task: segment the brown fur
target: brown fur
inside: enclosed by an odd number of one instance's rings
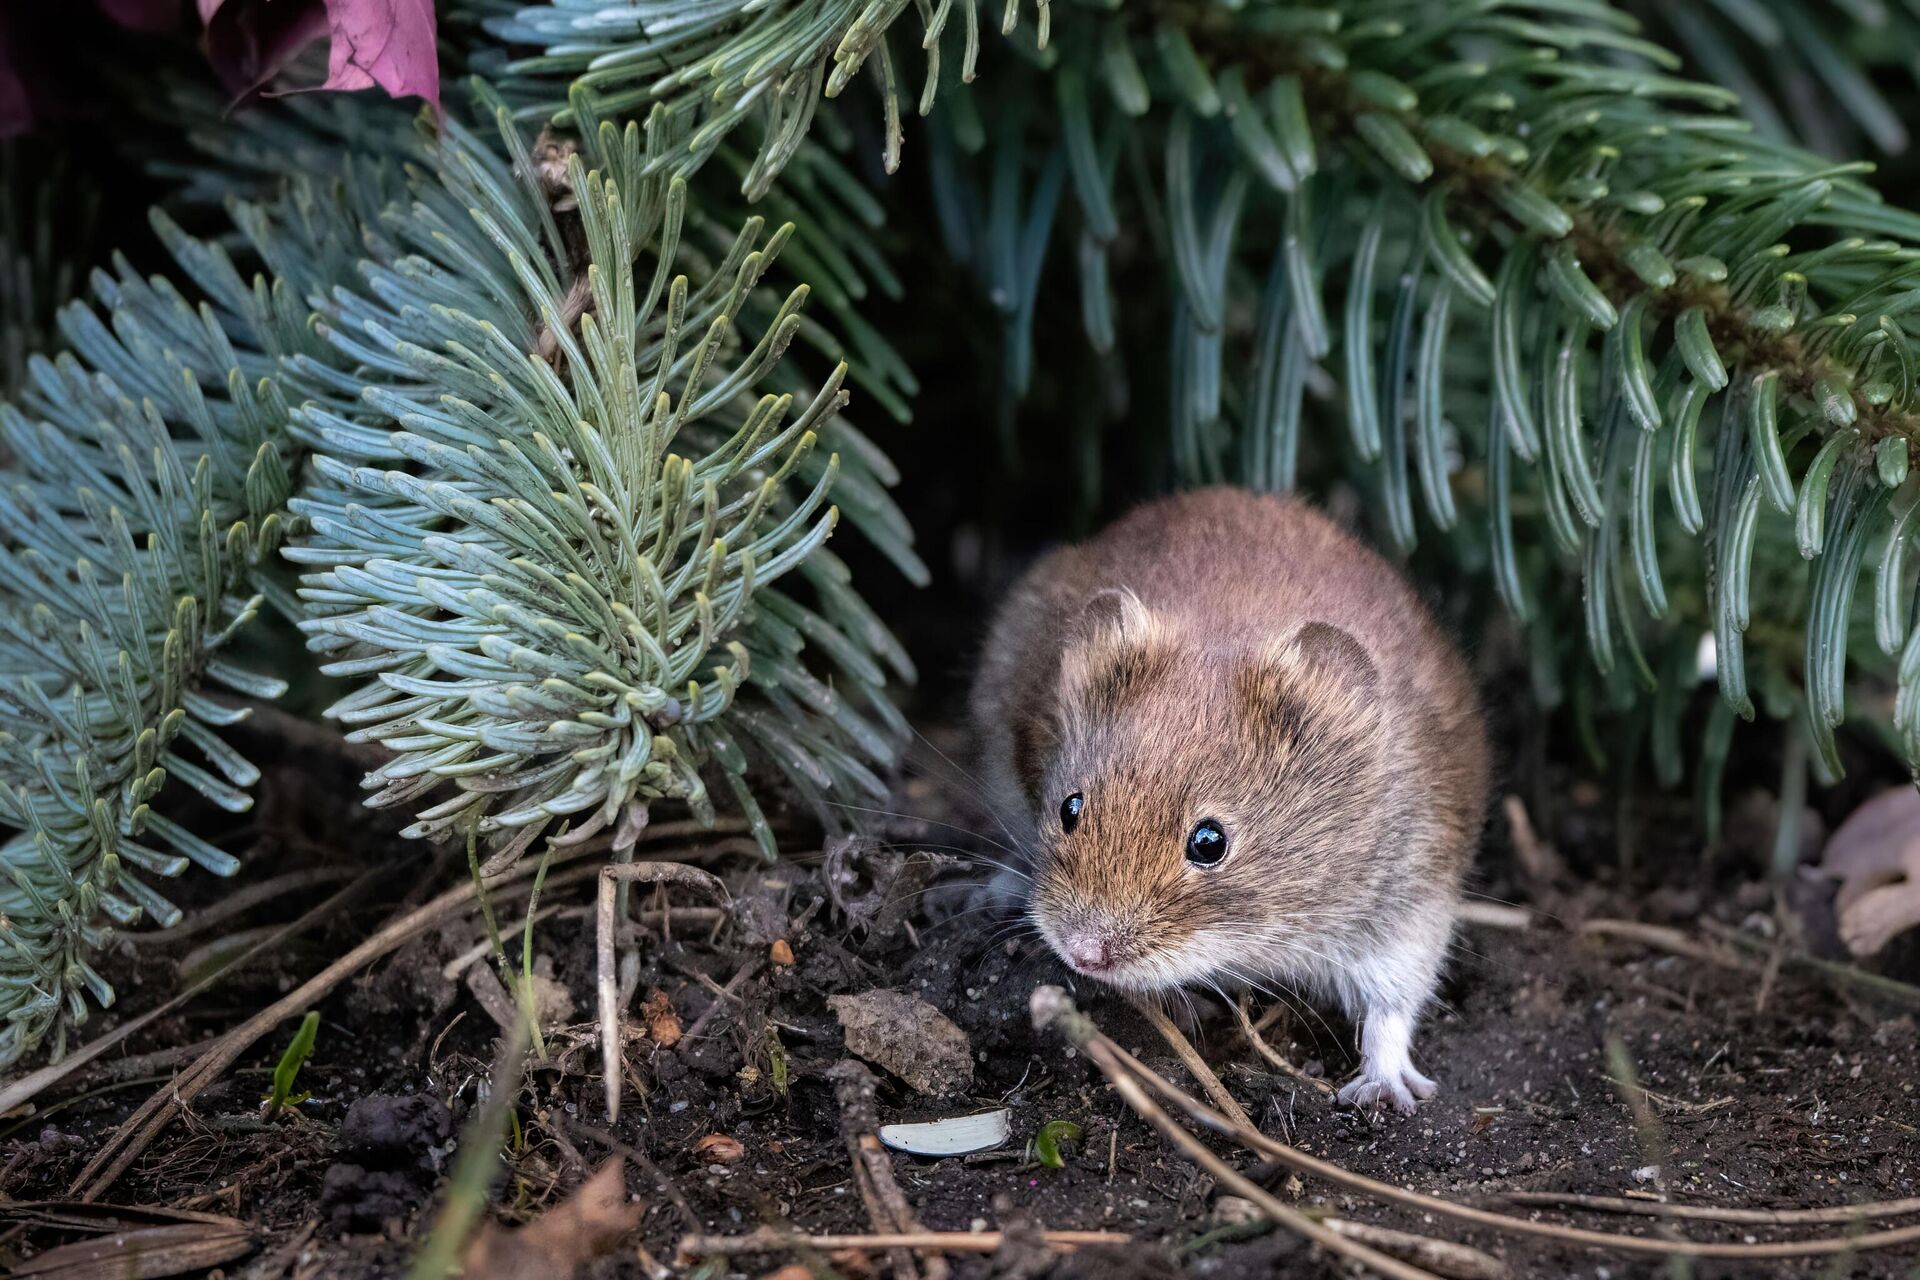
[[[1482,825],[1488,782],[1488,747],[1470,676],[1454,646],[1399,574],[1377,554],[1298,501],[1223,488],[1189,493],[1140,507],[1089,542],[1049,554],[1016,586],[995,617],[972,697],[972,714],[990,788],[1032,846],[1033,915],[1045,925],[1097,916],[1114,922],[1124,959],[1149,962],[1191,943],[1217,953],[1234,938],[1261,939],[1261,948],[1350,953],[1377,943],[1409,912],[1450,911]],[[1227,827],[1230,854],[1218,867],[1195,868],[1183,857],[1188,831],[1207,816]],[[1063,835],[1057,809],[1076,790],[1086,805],[1074,834]]]

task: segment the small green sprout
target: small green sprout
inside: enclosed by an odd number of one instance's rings
[[[1051,1121],[1042,1126],[1033,1142],[1034,1155],[1043,1166],[1056,1169],[1065,1168],[1065,1162],[1061,1150],[1061,1144],[1077,1144],[1082,1136],[1082,1126],[1070,1121]]]
[[[769,1023],[768,1032],[768,1049],[770,1057],[770,1073],[771,1083],[776,1093],[782,1097],[787,1096],[789,1084],[789,1062],[783,1045],[779,1037],[777,1028]]]
[[[292,1089],[298,1073],[312,1052],[316,1041],[319,1018],[317,1011],[310,1011],[306,1015],[288,1047],[274,1070],[272,1091],[267,1103],[265,1118],[271,1120],[283,1107],[300,1104],[311,1095],[306,1091],[292,1097]]]

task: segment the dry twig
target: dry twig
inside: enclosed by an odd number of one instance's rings
[[[309,1008],[358,970],[465,907],[476,897],[476,885],[469,883],[445,893],[389,923],[305,983],[221,1037],[220,1041],[134,1112],[102,1146],[75,1181],[72,1193],[89,1200],[97,1198],[139,1155],[174,1117],[182,1112],[242,1054],[283,1020]],[[511,868],[495,880],[504,884],[532,873],[532,866]],[[594,868],[582,868],[553,881],[580,879],[593,874]]]
[[[1183,1064],[1218,1107],[1241,1125],[1252,1127],[1251,1119],[1179,1028],[1157,1003],[1146,997],[1134,997],[1131,1001],[1174,1051]]]
[[[621,884],[634,882],[679,884],[701,889],[724,902],[730,897],[723,883],[707,871],[662,860],[609,865],[601,868],[597,901],[597,977],[600,1033],[602,1042],[604,1083],[609,1124],[618,1120],[622,1078],[622,1044],[615,955],[615,923],[617,890]]]
[[[1582,1209],[1605,1213],[1752,1225],[1853,1225],[1872,1220],[1920,1214],[1920,1197],[1849,1205],[1777,1210],[1669,1202],[1552,1191],[1508,1191],[1502,1197],[1512,1203]]]
[[[1123,1052],[1076,1009],[1061,988],[1044,985],[1035,989],[1030,1006],[1036,1029],[1061,1028],[1070,1042],[1102,1071],[1123,1100],[1186,1157],[1279,1224],[1339,1255],[1368,1267],[1393,1280],[1432,1280],[1432,1273],[1392,1258],[1365,1244],[1350,1240],[1278,1200],[1211,1152],[1193,1134],[1179,1125],[1151,1099],[1123,1062]]]
[[[764,1226],[752,1232],[738,1236],[688,1235],[681,1240],[678,1251],[686,1258],[718,1257],[803,1250],[825,1252],[907,1249],[955,1253],[989,1253],[997,1251],[1006,1239],[1002,1231],[958,1232],[919,1231],[853,1235],[805,1235]],[[1038,1234],[1048,1247],[1065,1253],[1086,1245],[1119,1245],[1133,1242],[1126,1233],[1101,1231],[1046,1231]]]
[[[1058,1025],[1128,1099],[1141,1095],[1139,1081],[1181,1108],[1192,1120],[1288,1167],[1375,1198],[1495,1230],[1556,1240],[1568,1244],[1646,1254],[1750,1260],[1839,1255],[1920,1243],[1920,1226],[1800,1241],[1750,1243],[1696,1241],[1683,1238],[1653,1238],[1598,1231],[1517,1217],[1461,1204],[1373,1179],[1310,1155],[1247,1126],[1238,1125],[1173,1085],[1110,1040],[1056,987],[1042,986],[1033,995],[1035,1025]],[[1192,1135],[1176,1126],[1177,1131],[1192,1142]],[[1266,1210],[1259,1198],[1246,1196]]]
[[[1332,1085],[1323,1079],[1309,1075],[1271,1047],[1261,1035],[1259,1027],[1250,1019],[1244,993],[1233,1009],[1242,1034],[1265,1061],[1283,1074],[1330,1096],[1336,1092]]]
[[[219,968],[153,1010],[132,1019],[60,1060],[0,1088],[0,1116],[38,1097],[41,1092],[69,1076],[114,1046],[177,1008],[249,962],[330,915],[354,899],[384,873],[380,869],[366,873],[289,924],[261,937],[256,943],[228,959]]]
[[[316,866],[293,871],[244,887],[198,911],[191,917],[170,928],[134,931],[120,936],[122,940],[135,947],[172,943],[197,934],[221,922],[283,895],[353,879],[353,868],[341,866]]]
[[[876,1232],[903,1236],[926,1235],[894,1176],[890,1158],[877,1139],[878,1118],[874,1104],[876,1082],[871,1072],[857,1060],[844,1059],[828,1071],[842,1112],[841,1126],[852,1163],[855,1182]],[[922,1273],[912,1246],[896,1245],[889,1250],[895,1280],[919,1277]],[[924,1258],[926,1280],[946,1280],[950,1269],[938,1254]]]
[[[576,1134],[599,1144],[634,1163],[668,1199],[690,1231],[697,1232],[703,1224],[676,1182],[643,1152],[608,1133],[556,1110],[549,1116]]]
[[[1481,1250],[1455,1242],[1339,1218],[1323,1218],[1321,1223],[1330,1230],[1452,1280],[1504,1280],[1512,1274],[1504,1263]]]

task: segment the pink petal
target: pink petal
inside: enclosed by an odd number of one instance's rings
[[[351,90],[379,86],[395,97],[418,95],[438,108],[439,88],[435,17],[431,0],[326,0],[331,46],[328,78],[322,88]]]

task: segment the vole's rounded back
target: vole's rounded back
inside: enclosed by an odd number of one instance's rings
[[[1028,912],[1055,949],[1080,971],[1140,990],[1227,979],[1303,981],[1336,994],[1354,1011],[1392,1006],[1408,1027],[1431,992],[1486,802],[1488,755],[1476,695],[1461,656],[1392,565],[1299,501],[1218,487],[1144,505],[1090,541],[1046,556],[1016,587],[994,618],[971,706],[989,788],[1013,829],[1027,841],[1033,881]],[[1379,1095],[1412,1106],[1397,1074]]]

